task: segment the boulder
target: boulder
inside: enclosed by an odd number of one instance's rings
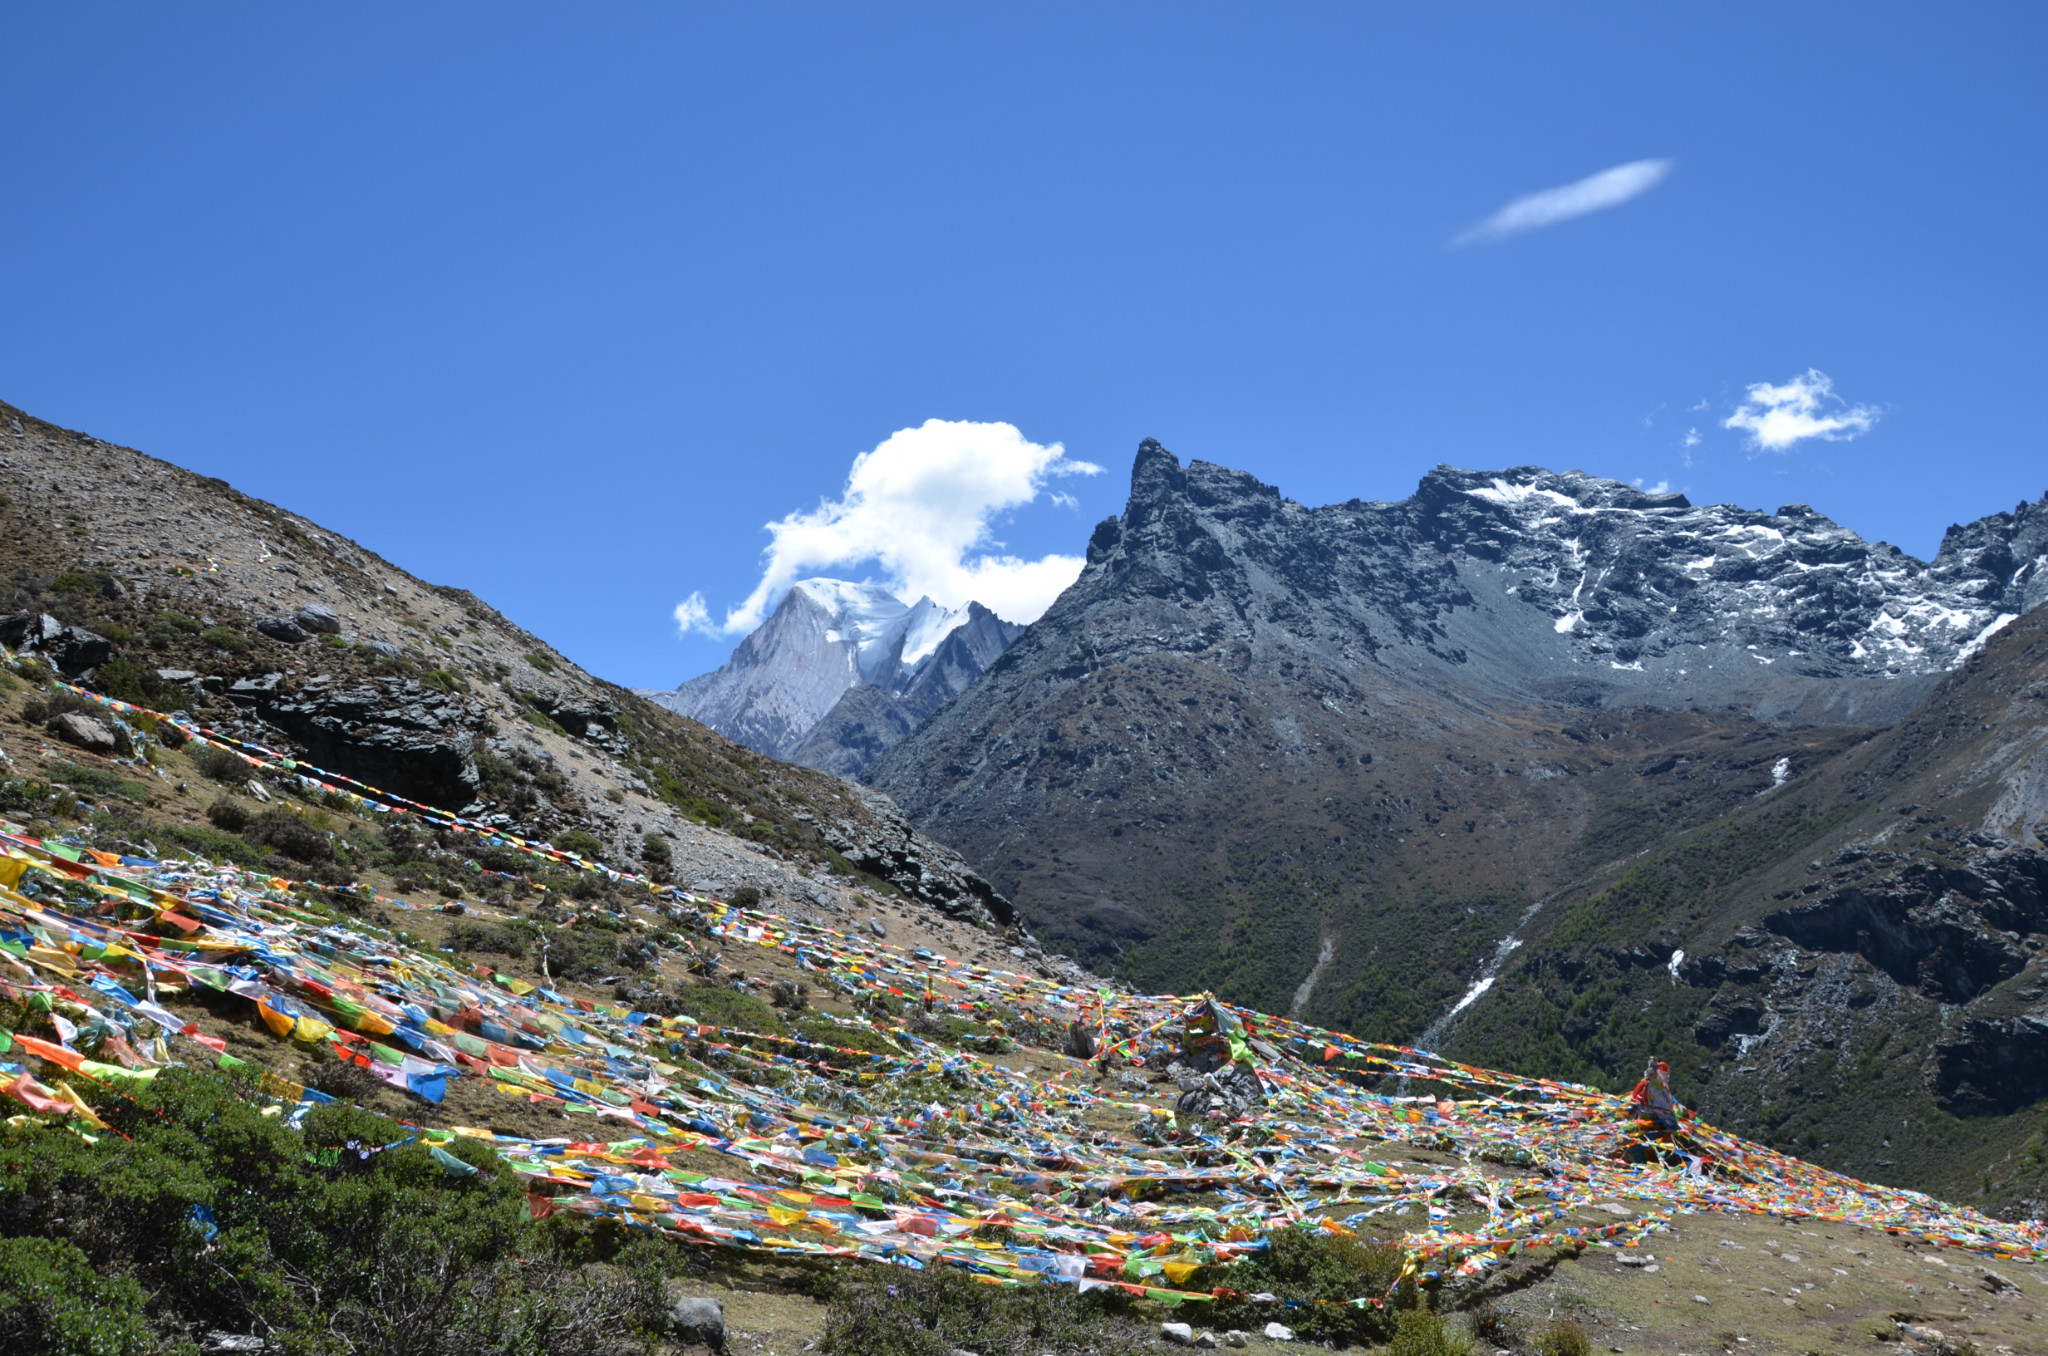
[[[397,646],[382,640],[374,640],[367,643],[365,647],[374,653],[386,658],[395,659],[402,657],[402,652]]]
[[[724,1350],[726,1332],[722,1302],[716,1299],[700,1297],[681,1297],[672,1302],[668,1314],[672,1335],[684,1343],[707,1346],[720,1351]]]
[[[307,632],[326,634],[338,634],[342,629],[341,619],[334,610],[324,604],[312,603],[301,607],[292,619]]]
[[[48,614],[21,613],[0,618],[0,642],[22,651],[41,655],[67,676],[86,675],[113,656],[113,643],[98,634],[78,628],[66,626]]]
[[[119,741],[113,731],[98,719],[74,711],[54,717],[48,724],[49,731],[62,741],[97,754],[112,755],[118,749]]]
[[[876,938],[886,938],[886,929],[878,917],[871,917],[867,921],[867,926]]]
[[[1160,1336],[1166,1341],[1175,1345],[1190,1346],[1194,1344],[1194,1331],[1190,1324],[1178,1322],[1162,1322],[1159,1326]]]
[[[293,619],[281,617],[266,617],[255,623],[255,629],[261,634],[280,643],[297,645],[310,639],[310,634]]]
[[[1274,1321],[1267,1324],[1263,1331],[1266,1338],[1271,1341],[1282,1342],[1290,1342],[1294,1340],[1295,1334],[1291,1328],[1281,1323]]]

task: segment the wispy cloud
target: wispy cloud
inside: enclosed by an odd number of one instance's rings
[[[1697,446],[1703,440],[1696,427],[1689,427],[1681,441],[1681,447],[1687,449]]]
[[[1725,428],[1746,432],[1752,452],[1784,452],[1804,440],[1847,441],[1868,432],[1882,415],[1876,407],[1847,404],[1834,394],[1832,380],[1819,370],[1811,368],[1781,384],[1759,383],[1749,385],[1745,401],[1722,423]]]
[[[719,629],[730,635],[752,631],[792,583],[818,571],[875,563],[890,586],[909,601],[923,594],[950,608],[977,600],[1008,621],[1035,621],[1086,563],[1079,555],[1052,554],[1033,560],[1007,554],[990,533],[995,517],[1047,494],[1070,505],[1077,502],[1048,488],[1054,478],[1101,473],[1100,466],[1067,457],[1061,444],[1033,444],[1013,424],[934,420],[900,431],[854,459],[842,495],[765,525],[771,538],[761,579],[746,599],[728,611]],[[678,624],[709,632],[712,628],[700,595],[693,594],[675,609]]]
[[[1647,159],[1616,166],[1571,184],[1539,191],[1514,199],[1493,216],[1462,233],[1452,243],[1457,246],[1491,243],[1531,230],[1559,224],[1590,213],[1619,206],[1647,192],[1669,174],[1675,162],[1667,159]]]
[[[672,614],[677,625],[679,634],[686,635],[693,631],[700,631],[711,635],[715,630],[710,623],[709,609],[700,591],[694,591],[675,606]]]
[[[1668,480],[1660,480],[1654,485],[1644,486],[1644,477],[1636,477],[1633,482],[1636,487],[1642,489],[1651,494],[1664,494],[1670,492],[1670,485]]]

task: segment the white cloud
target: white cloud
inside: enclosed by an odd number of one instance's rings
[[[1688,449],[1699,445],[1702,439],[1696,427],[1689,427],[1681,442],[1682,447]]]
[[[1636,477],[1632,483],[1638,488],[1645,489],[1648,494],[1664,494],[1670,492],[1670,486],[1668,480],[1660,480],[1655,485],[1645,486],[1643,477]]]
[[[1829,441],[1847,441],[1868,432],[1880,418],[1880,410],[1864,405],[1849,406],[1834,394],[1831,378],[1815,368],[1782,384],[1758,383],[1748,386],[1746,399],[1723,423],[1723,427],[1748,433],[1752,452],[1782,452],[1807,439],[1818,438]]]
[[[693,631],[701,631],[707,634],[715,634],[715,629],[710,624],[709,610],[701,591],[695,591],[675,606],[672,614],[677,624],[679,635],[686,635]]]
[[[1491,217],[1456,237],[1454,245],[1490,243],[1534,229],[1558,224],[1597,211],[1619,206],[1650,190],[1670,172],[1674,162],[1666,159],[1647,159],[1624,164],[1600,172],[1579,181],[1516,198]]]
[[[797,579],[825,570],[877,563],[888,584],[909,602],[924,594],[950,608],[977,600],[1007,620],[1030,623],[1080,574],[1082,556],[1054,554],[1030,561],[1004,552],[989,530],[997,515],[1036,500],[1054,477],[1099,474],[1102,467],[1067,457],[1062,446],[1030,443],[1013,424],[934,420],[901,430],[854,460],[842,495],[765,525],[772,538],[761,580],[743,602],[727,612],[722,630],[733,635],[758,627],[780,595]]]

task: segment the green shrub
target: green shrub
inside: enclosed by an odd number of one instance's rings
[[[207,819],[218,828],[229,833],[238,833],[251,822],[252,816],[247,807],[232,799],[220,798],[210,805],[206,812]]]
[[[535,669],[544,673],[552,674],[555,669],[555,665],[551,658],[538,652],[532,652],[525,656],[528,663]]]
[[[1389,1356],[1472,1356],[1472,1344],[1449,1329],[1442,1317],[1426,1310],[1416,1309],[1402,1312],[1398,1315],[1396,1330],[1388,1347]],[[1581,1346],[1575,1356],[1588,1350],[1584,1345],[1584,1336],[1580,1334]]]
[[[585,831],[571,830],[558,835],[553,844],[558,849],[589,860],[600,860],[605,854],[604,845],[597,837]]]
[[[306,862],[327,861],[333,858],[333,846],[330,837],[287,810],[273,808],[253,820],[243,832],[243,837],[252,844],[269,847],[297,861]]]
[[[268,855],[235,835],[200,826],[171,824],[158,830],[160,836],[216,862],[228,861],[247,866],[261,866]]]
[[[518,929],[467,920],[462,920],[453,925],[447,933],[447,944],[459,951],[485,953],[495,953],[516,957],[524,954],[525,940]]]
[[[149,1344],[142,1291],[131,1278],[98,1276],[86,1255],[68,1240],[27,1237],[0,1238],[0,1348],[15,1356],[119,1356],[145,1350]]]
[[[210,779],[221,782],[242,782],[252,775],[252,767],[236,754],[215,745],[203,745],[189,748],[187,755],[200,773]]]
[[[1157,1343],[1125,1310],[1129,1299],[1117,1289],[1080,1294],[1071,1286],[1051,1284],[1011,1288],[986,1284],[951,1266],[933,1265],[921,1270],[885,1266],[864,1268],[833,1277],[825,1332],[818,1349],[827,1356],[945,1356],[949,1350],[966,1349],[984,1356],[1035,1356],[1048,1351],[1138,1351]]]
[[[155,709],[174,708],[184,704],[185,690],[176,684],[167,683],[156,677],[154,672],[127,658],[115,658],[101,665],[95,672],[91,685],[103,695],[146,708]]]
[[[1586,1332],[1576,1323],[1568,1319],[1554,1321],[1537,1334],[1530,1347],[1535,1356],[1591,1356],[1592,1344]]]
[[[1336,1301],[1290,1312],[1289,1322],[1306,1341],[1385,1343],[1395,1333],[1395,1309],[1413,1309],[1418,1301],[1411,1279],[1389,1298],[1390,1308],[1351,1306],[1346,1300],[1391,1296],[1403,1269],[1404,1257],[1400,1248],[1382,1240],[1329,1233],[1314,1229],[1285,1228],[1272,1231],[1265,1251],[1216,1272],[1217,1284],[1246,1293],[1270,1292],[1282,1299]],[[1217,1304],[1216,1326],[1263,1327],[1259,1305]]]
[[[253,647],[253,642],[245,635],[239,631],[225,626],[213,626],[205,629],[199,634],[201,639],[221,650],[238,655],[248,653]]]
[[[147,805],[151,802],[147,784],[122,778],[104,769],[63,763],[49,765],[47,774],[52,782],[61,784],[102,797],[120,797],[141,805]]]
[[[686,1013],[704,1024],[763,1034],[775,1034],[783,1031],[783,1025],[770,1006],[756,996],[723,986],[706,985],[687,989],[679,996]]]
[[[82,571],[67,571],[56,576],[50,585],[55,592],[102,593],[107,591],[111,581],[109,577],[101,573]]]
[[[65,1128],[29,1121],[0,1127],[0,1351],[122,1353],[143,1349],[151,1335],[169,1349],[191,1331],[265,1332],[280,1349],[492,1356],[623,1356],[647,1348],[659,1305],[659,1274],[646,1266],[586,1278],[554,1257],[547,1232],[526,1216],[519,1176],[497,1168],[488,1148],[458,1139],[446,1151],[487,1169],[487,1175],[452,1179],[410,1133],[385,1118],[339,1103],[309,1113],[302,1138],[244,1100],[243,1090],[217,1073],[171,1069],[132,1097],[103,1096],[99,1111],[117,1131],[89,1144]],[[155,1334],[143,1330],[144,1293]]]
[[[149,630],[153,633],[168,635],[197,635],[202,633],[203,628],[200,622],[190,616],[174,610],[163,610],[150,623]]]

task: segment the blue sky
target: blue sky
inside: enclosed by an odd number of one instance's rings
[[[0,396],[42,416],[222,477],[355,537],[429,580],[469,587],[606,678],[664,687],[720,661],[734,642],[719,626],[771,573],[813,570],[812,559],[763,560],[773,520],[867,551],[967,512],[1025,565],[1079,550],[1093,522],[1120,509],[1137,440],[1253,471],[1301,502],[1403,497],[1430,465],[1571,467],[1761,508],[1804,500],[1864,533],[1930,555],[1945,526],[2048,492],[2038,399],[2044,362],[2044,11],[2039,5],[1409,6],[1331,5],[45,6],[7,2],[0,126],[8,188],[0,198]],[[1012,424],[1019,432],[1004,484],[873,495],[833,517],[855,456],[929,420]],[[1503,211],[1515,200],[1645,160],[1617,204],[1539,226],[1575,201]],[[940,579],[957,539],[812,572]],[[899,467],[979,466],[989,432],[938,428]],[[1761,382],[1780,389],[1746,414],[1751,430],[1836,426],[1770,451],[1729,420]],[[680,636],[673,609],[694,594],[704,623]]]

